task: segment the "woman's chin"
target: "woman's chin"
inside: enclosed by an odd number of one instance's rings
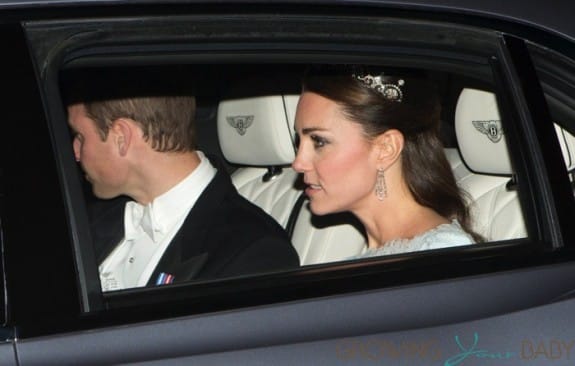
[[[311,201],[310,199],[310,208],[311,212],[315,215],[321,216],[329,214],[338,212],[338,211],[334,209],[320,203],[312,199]]]

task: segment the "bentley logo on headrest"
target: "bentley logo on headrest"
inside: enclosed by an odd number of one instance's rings
[[[490,120],[488,121],[472,121],[473,124],[478,131],[484,134],[494,143],[496,143],[500,141],[503,135],[503,131],[499,120]]]
[[[245,134],[247,129],[251,126],[254,120],[254,116],[252,115],[248,115],[250,116],[234,116],[226,117],[228,124],[237,130],[236,131],[241,135]]]

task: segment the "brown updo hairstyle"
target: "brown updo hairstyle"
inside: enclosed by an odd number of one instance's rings
[[[324,65],[309,67],[303,78],[303,92],[312,92],[336,102],[342,109],[347,118],[361,125],[367,139],[373,139],[388,130],[395,129],[404,135],[404,147],[401,154],[403,175],[407,185],[416,202],[423,206],[428,207],[447,219],[457,219],[461,226],[477,242],[483,241],[482,237],[471,229],[470,216],[464,197],[465,193],[458,187],[451,168],[444,152],[444,147],[440,139],[440,116],[441,108],[435,85],[428,77],[420,73],[396,70],[382,70],[371,67],[340,65]],[[363,81],[357,79],[366,75],[381,76],[383,84],[401,85],[401,101],[389,99]]]

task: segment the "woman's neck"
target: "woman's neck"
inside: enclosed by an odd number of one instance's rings
[[[449,221],[430,208],[420,205],[411,196],[395,200],[391,199],[383,202],[378,201],[373,203],[370,210],[363,213],[355,213],[358,218],[363,224],[366,230],[369,248],[378,248],[395,239],[410,239]]]

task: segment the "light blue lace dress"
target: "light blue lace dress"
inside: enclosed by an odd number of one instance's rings
[[[452,222],[440,225],[428,231],[410,239],[396,239],[388,242],[376,249],[368,249],[363,253],[353,258],[355,259],[396,254],[418,251],[435,249],[458,246],[469,245],[475,243],[472,237],[462,229],[457,220],[453,220]]]

